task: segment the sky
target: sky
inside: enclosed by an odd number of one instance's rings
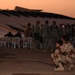
[[[57,13],[58,14],[62,14],[67,16],[74,17],[75,19],[75,0],[0,0],[0,9],[15,9],[15,6],[18,6],[31,9],[41,9],[46,12]]]

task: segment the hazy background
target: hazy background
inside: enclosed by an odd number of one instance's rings
[[[0,9],[13,9],[16,7],[14,6],[19,6],[31,9],[41,9],[46,12],[51,12],[55,13],[62,14],[73,17],[75,17],[75,0],[0,0]]]

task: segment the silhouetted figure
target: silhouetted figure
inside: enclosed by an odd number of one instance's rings
[[[43,46],[45,52],[48,48],[48,44],[50,40],[50,29],[49,22],[50,21],[46,20],[44,25],[43,25],[41,29],[42,29],[42,33],[43,41]]]
[[[31,25],[32,24],[28,23],[25,29],[25,37],[31,37],[32,32]]]
[[[70,24],[66,24],[68,25],[65,25],[65,35],[70,36]]]
[[[13,34],[10,32],[8,32],[8,33],[3,36],[5,37],[13,37]]]
[[[70,30],[71,34],[71,37],[74,37],[75,35],[75,24],[72,24],[70,27],[71,32]]]
[[[56,25],[56,21],[53,21],[53,26],[52,24],[50,28],[51,36],[51,51],[55,50],[55,45],[57,41],[59,38],[59,28],[57,24]]]
[[[40,28],[40,21],[38,21],[40,20],[36,21],[36,23],[33,28],[33,32],[34,36],[35,46],[37,49],[40,48],[40,31],[41,33]]]

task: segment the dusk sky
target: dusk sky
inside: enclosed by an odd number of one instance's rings
[[[49,12],[61,14],[73,17],[75,18],[75,0],[0,0],[0,9],[14,9],[16,5],[17,6],[20,6],[25,8],[34,9],[41,9],[46,12]]]

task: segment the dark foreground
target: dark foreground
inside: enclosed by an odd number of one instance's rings
[[[44,52],[40,50],[35,51],[37,50],[32,50],[18,49],[12,49],[8,48],[4,49],[5,48],[0,48],[0,75],[75,75],[75,68],[72,69],[74,70],[69,71],[67,67],[65,65],[66,69],[65,71],[58,72],[54,71],[54,64],[53,64],[51,59],[50,56],[50,52]]]

